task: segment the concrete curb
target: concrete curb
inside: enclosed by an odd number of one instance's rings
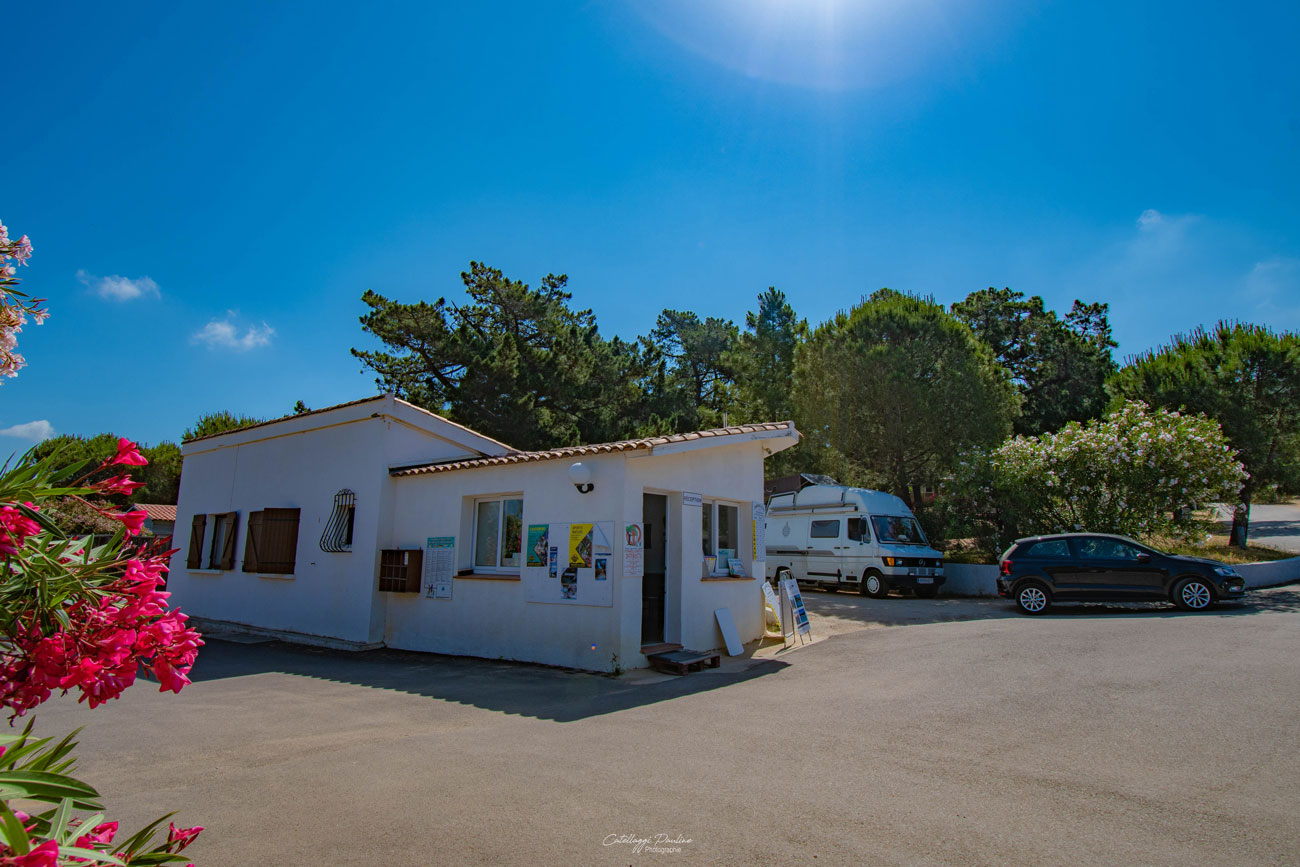
[[[992,597],[997,595],[996,582],[999,571],[997,565],[977,564],[946,564],[945,569],[946,580],[941,591],[942,595],[962,597]],[[1237,569],[1245,580],[1247,589],[1259,589],[1286,585],[1300,581],[1300,556],[1271,562],[1238,565]]]
[[[213,639],[220,640],[224,635],[246,637],[253,637],[278,640],[287,642],[347,651],[367,651],[385,647],[384,642],[364,643],[285,630],[271,629],[200,617],[190,617],[188,622],[202,634],[210,634]]]

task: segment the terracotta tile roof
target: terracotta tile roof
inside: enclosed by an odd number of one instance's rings
[[[723,428],[598,444],[561,447],[542,451],[522,451],[503,456],[460,460],[433,464],[390,468],[390,476],[402,477],[483,467],[535,462],[649,449],[675,443],[753,433],[784,431],[794,432],[793,421],[747,424]]]
[[[132,508],[139,510],[144,510],[150,520],[159,521],[169,521],[174,522],[176,519],[177,509],[177,505],[159,504],[147,504],[135,503]]]

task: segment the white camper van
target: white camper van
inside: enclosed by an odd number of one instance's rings
[[[833,589],[857,588],[863,595],[880,598],[894,589],[907,589],[926,599],[935,596],[945,580],[942,554],[930,546],[910,508],[900,498],[880,491],[815,483],[795,492],[775,494],[768,501],[766,524],[766,577],[775,581],[787,573],[802,583]]]

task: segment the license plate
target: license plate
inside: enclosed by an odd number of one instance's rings
[[[917,584],[933,584],[933,578],[931,577],[917,577]]]

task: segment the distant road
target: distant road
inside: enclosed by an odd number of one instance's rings
[[[1253,505],[1251,509],[1251,518],[1249,530],[1250,541],[1265,546],[1300,554],[1300,505],[1288,504],[1277,505]]]

